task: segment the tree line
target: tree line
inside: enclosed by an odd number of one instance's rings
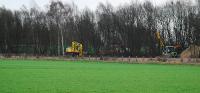
[[[0,54],[26,54],[35,55],[58,56],[64,55],[65,48],[71,45],[71,41],[77,41],[82,43],[84,47],[84,52],[94,55],[100,51],[108,51],[115,50],[120,51],[124,53],[123,55],[134,56],[155,56],[160,55],[160,47],[156,38],[155,33],[159,31],[164,41],[165,45],[171,45],[180,44],[185,48],[192,44],[200,45],[200,0],[197,0],[195,4],[188,3],[187,0],[182,0],[175,2],[169,2],[162,6],[154,6],[151,2],[147,1],[143,3],[133,2],[132,3],[117,7],[113,7],[111,4],[107,3],[106,4],[100,3],[95,11],[91,11],[91,10],[87,8],[80,10],[78,8],[75,4],[65,4],[60,1],[52,1],[46,10],[42,11],[38,8],[34,8],[28,9],[24,6],[19,10],[10,10],[0,6]],[[115,54],[111,54],[110,56],[115,56]]]

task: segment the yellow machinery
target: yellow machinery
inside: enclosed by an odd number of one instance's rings
[[[156,32],[156,36],[160,47],[163,48],[164,48],[164,42],[162,37],[161,39],[160,32]]]
[[[79,57],[83,56],[83,45],[82,44],[75,41],[73,41],[71,47],[66,48],[66,52],[65,50],[66,54],[69,54],[73,56],[81,56]]]
[[[178,56],[177,51],[177,47],[175,46],[166,46],[164,45],[164,41],[162,37],[160,36],[160,32],[156,32],[156,36],[160,49],[161,47],[162,55],[169,57],[177,57]]]

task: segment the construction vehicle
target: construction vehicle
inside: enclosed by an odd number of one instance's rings
[[[178,57],[179,52],[181,47],[181,45],[177,44],[173,46],[172,45],[168,46],[165,46],[164,41],[165,40],[161,37],[160,32],[156,32],[156,36],[158,43],[159,46],[162,53],[162,56],[169,57]]]
[[[82,57],[83,55],[83,45],[81,43],[74,41],[71,43],[71,47],[66,48],[65,52],[67,56],[68,55],[72,55],[73,57],[76,56]]]

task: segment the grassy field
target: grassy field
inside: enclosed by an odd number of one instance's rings
[[[127,64],[111,63],[89,62],[70,62],[60,61],[30,60],[0,60],[0,93],[200,93],[200,66],[180,65],[173,65],[139,64]]]

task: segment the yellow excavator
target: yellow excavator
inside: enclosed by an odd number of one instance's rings
[[[160,32],[156,32],[156,37],[160,48],[162,52],[162,56],[169,57],[177,57],[178,55],[177,48],[178,50],[181,46],[177,44],[178,45],[172,46],[165,46],[164,41],[165,40],[161,37]]]
[[[71,43],[71,47],[66,48],[65,53],[68,55],[77,56],[82,57],[83,55],[83,45],[81,43],[74,41]]]

